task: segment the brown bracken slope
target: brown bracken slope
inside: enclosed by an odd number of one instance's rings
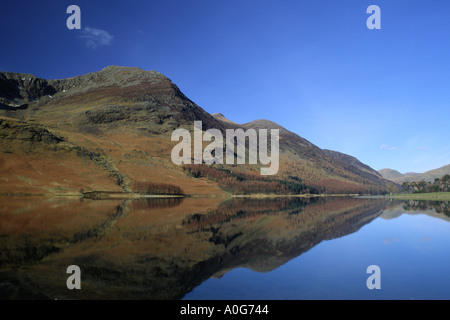
[[[286,192],[291,193],[384,193],[391,184],[382,178],[379,173],[350,156],[335,151],[323,150],[295,134],[268,120],[259,120],[240,125],[228,120],[222,115],[211,115],[186,97],[166,76],[154,71],[144,71],[138,68],[111,66],[100,71],[72,78],[59,80],[44,80],[29,74],[0,72],[0,194],[69,194],[74,195],[89,191],[101,191],[130,192],[137,183],[163,183],[180,187],[186,194],[224,196],[227,192],[236,193],[233,183],[251,187],[238,189],[244,193]],[[188,168],[173,164],[170,157],[172,149],[178,142],[171,142],[171,133],[178,128],[185,128],[192,131],[195,120],[203,122],[203,130],[215,128],[225,133],[226,128],[280,129],[280,169],[277,174],[263,179],[259,173],[259,165],[222,166],[214,165],[212,170],[220,175],[229,174],[228,183],[214,178],[214,174],[194,173]]]

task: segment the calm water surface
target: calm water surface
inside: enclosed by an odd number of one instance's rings
[[[450,253],[450,211],[448,202],[390,201],[384,199],[324,198],[234,199],[223,201],[216,199],[193,199],[113,200],[101,201],[64,198],[52,199],[13,197],[0,197],[0,298],[7,299],[282,299],[450,299]],[[72,264],[81,268],[81,290],[69,290],[66,285],[67,269]],[[369,290],[365,284],[369,276],[366,272],[369,265],[379,265],[381,289]]]

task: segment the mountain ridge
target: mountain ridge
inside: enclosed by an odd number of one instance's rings
[[[450,174],[450,164],[444,166],[421,173],[409,172],[403,174],[395,170],[391,169],[382,169],[378,171],[385,179],[392,181],[398,184],[401,184],[405,182],[423,181],[428,182],[433,182],[435,179],[440,178],[447,174]]]
[[[0,72],[0,132],[7,157],[0,166],[6,185],[0,186],[0,193],[36,190],[58,193],[67,189],[76,194],[78,189],[95,190],[101,188],[130,191],[135,182],[169,183],[181,186],[189,194],[224,194],[217,182],[208,178],[198,179],[191,176],[170,161],[171,150],[174,145],[169,136],[176,128],[185,128],[192,132],[194,121],[202,121],[203,130],[215,128],[223,132],[227,129],[270,129],[275,128],[280,130],[280,171],[274,178],[278,184],[293,185],[300,181],[321,193],[385,193],[391,183],[382,178],[380,174],[354,157],[334,151],[321,149],[302,137],[269,120],[255,120],[241,125],[228,120],[221,114],[210,114],[192,101],[168,78],[156,71],[145,71],[136,67],[109,66],[99,71],[66,79],[48,80],[21,73]],[[248,183],[267,183],[256,177],[259,165],[246,165],[241,166],[215,165],[213,169],[247,178],[254,176],[259,182]],[[65,148],[60,148],[55,142],[44,148],[38,143],[42,138],[32,130],[32,125],[39,125],[53,135],[63,137]],[[77,168],[87,168],[93,165],[98,168],[97,175],[103,175],[100,186],[95,180],[81,186],[90,179],[87,173],[81,177],[77,177]],[[14,124],[18,131],[27,132],[25,140],[20,140],[7,129]],[[61,166],[71,173],[67,179],[57,176]],[[49,173],[43,162],[55,165]],[[40,176],[53,176],[55,181],[46,180]],[[97,162],[90,155],[98,155],[102,160]],[[20,175],[19,162],[24,169]],[[38,165],[41,175],[35,173]],[[75,150],[86,150],[80,153]],[[58,162],[58,158],[66,160]]]

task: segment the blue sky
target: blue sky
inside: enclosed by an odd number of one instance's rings
[[[404,172],[424,172],[450,163],[449,125],[450,85],[450,0],[400,0],[297,0],[293,1],[239,0],[145,0],[110,1],[102,0],[80,1],[29,1],[0,1],[0,38],[2,42],[0,53],[0,70],[31,73],[39,77],[50,79],[65,78],[99,70],[108,65],[137,66],[145,70],[156,70],[166,75],[193,101],[210,113],[221,112],[232,121],[244,123],[263,118],[276,122],[322,148],[335,150],[352,155],[377,170],[388,167]],[[81,8],[81,30],[68,30],[66,8],[73,3]],[[368,30],[366,8],[373,3],[381,8],[381,30]]]

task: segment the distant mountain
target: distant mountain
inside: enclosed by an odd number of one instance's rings
[[[398,184],[401,184],[405,182],[422,181],[429,182],[433,182],[435,179],[440,178],[447,174],[450,174],[450,164],[439,168],[431,170],[424,173],[418,173],[410,172],[403,174],[395,170],[389,169],[384,169],[377,171],[386,179],[392,181]]]
[[[378,171],[383,177],[384,178],[393,181],[393,179],[395,179],[403,177],[404,175],[399,172],[395,170],[389,169],[382,169]]]
[[[155,71],[144,71],[139,68],[111,66],[99,71],[67,79],[53,80],[41,79],[29,74],[0,72],[0,170],[2,178],[0,193],[78,194],[83,191],[133,191],[136,183],[164,183],[179,186],[188,194],[208,194],[223,195],[227,192],[235,193],[231,187],[233,183],[242,187],[245,192],[265,192],[270,185],[271,190],[283,190],[295,193],[313,191],[320,193],[384,193],[394,185],[385,179],[377,172],[353,157],[335,151],[323,150],[296,134],[269,120],[257,120],[244,124],[237,124],[227,119],[221,114],[211,115],[186,97],[170,79]],[[259,173],[260,165],[215,165],[209,169],[214,174],[198,177],[171,162],[171,150],[178,142],[171,142],[171,133],[178,128],[185,128],[192,131],[194,121],[202,121],[203,130],[214,128],[224,132],[228,128],[280,129],[280,169],[276,175],[262,179]],[[219,181],[213,176],[228,177]]]

